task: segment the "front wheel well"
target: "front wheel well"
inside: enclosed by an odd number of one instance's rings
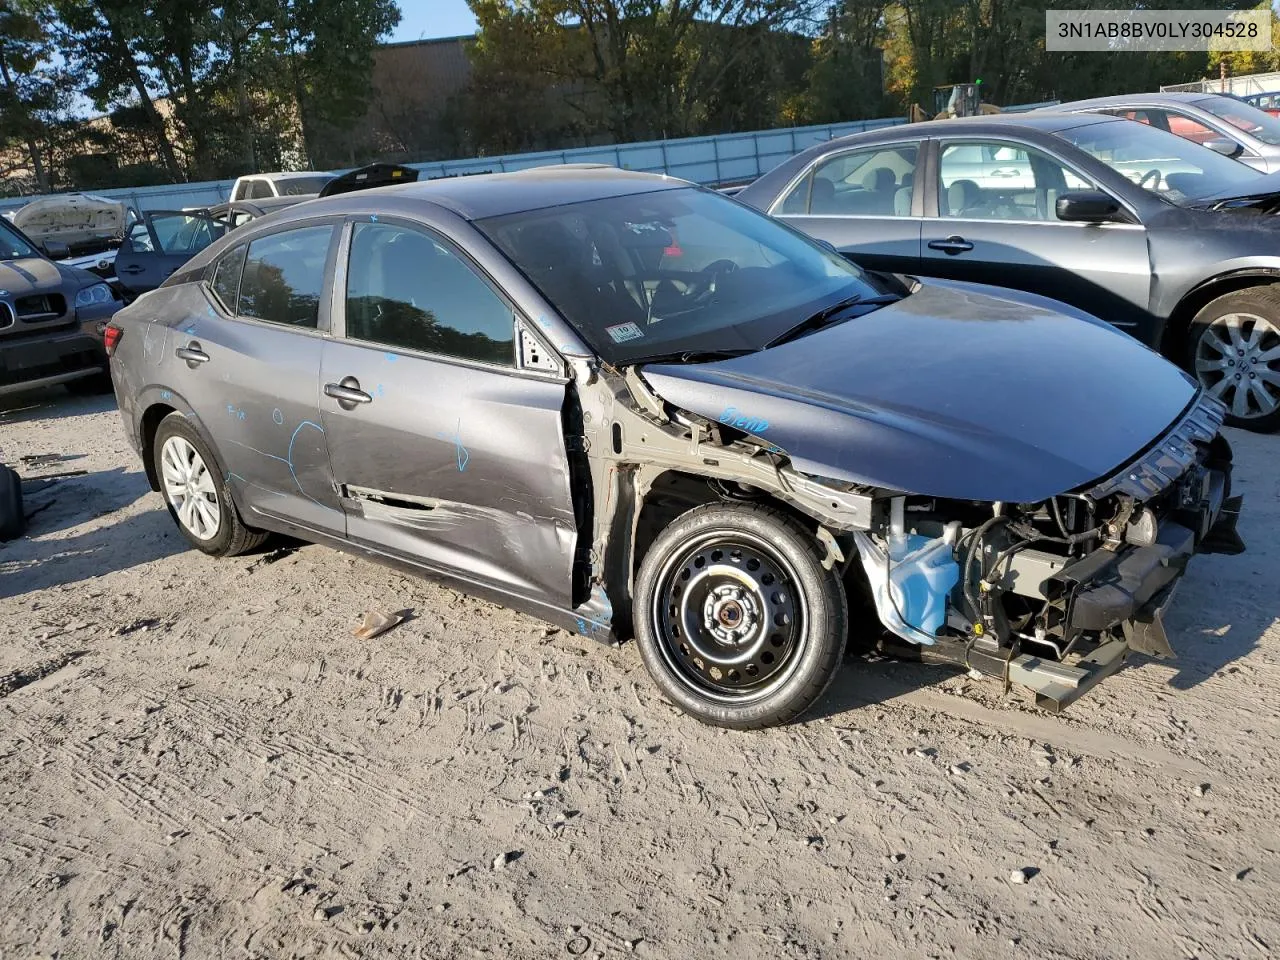
[[[1186,339],[1195,316],[1207,305],[1221,296],[1247,289],[1272,285],[1280,282],[1280,269],[1226,275],[1207,281],[1186,294],[1172,312],[1163,337],[1162,353],[1181,365],[1187,349]]]
[[[153,449],[155,436],[161,422],[170,414],[176,412],[174,408],[162,403],[157,403],[147,408],[140,421],[139,433],[144,470],[152,491],[160,491],[159,478],[155,472]]]
[[[796,519],[813,533],[817,528],[817,521],[763,489],[669,469],[657,477],[650,486],[639,509],[636,525],[634,547],[629,573],[633,584],[646,554],[661,531],[688,511],[708,503],[737,502],[766,504]]]

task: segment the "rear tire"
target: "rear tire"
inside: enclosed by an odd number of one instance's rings
[[[20,477],[12,469],[0,464],[0,542],[10,541],[19,537],[25,532],[26,526]]]
[[[179,530],[192,546],[212,556],[225,557],[238,555],[260,546],[268,537],[267,533],[249,528],[243,521],[233,501],[228,484],[220,474],[216,459],[205,442],[182,414],[175,412],[166,416],[158,426],[152,445],[155,473],[170,513]]]
[[[1193,319],[1187,339],[1187,368],[1206,391],[1227,406],[1229,425],[1259,432],[1273,432],[1280,428],[1280,284],[1249,288],[1224,295],[1210,302]]]
[[[657,538],[645,556],[637,578],[634,620],[635,634],[645,666],[663,695],[679,708],[705,723],[742,730],[787,723],[818,701],[842,664],[848,628],[847,599],[838,573],[822,568],[822,550],[813,535],[794,519],[776,509],[761,505],[716,503],[695,508],[677,519]]]

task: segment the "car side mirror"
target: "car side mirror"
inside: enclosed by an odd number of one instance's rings
[[[1243,147],[1240,143],[1225,137],[1223,138],[1214,138],[1203,141],[1202,145],[1219,154],[1233,159],[1239,156],[1243,151]]]
[[[46,256],[54,260],[64,259],[70,257],[71,253],[68,245],[62,241],[48,240],[41,244],[42,249]]]
[[[1073,191],[1062,194],[1056,199],[1055,212],[1058,221],[1088,223],[1129,222],[1131,218],[1114,198],[1102,191]]]

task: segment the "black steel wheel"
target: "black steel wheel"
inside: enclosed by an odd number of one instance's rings
[[[748,504],[712,504],[688,512],[662,533],[646,555],[636,584],[635,633],[646,665],[661,691],[678,706],[707,723],[750,729],[789,721],[813,704],[829,684],[841,662],[847,634],[847,607],[842,582],[834,572],[823,569],[818,541],[796,521],[774,508]]]

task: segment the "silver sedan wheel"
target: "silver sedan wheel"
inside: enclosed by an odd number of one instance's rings
[[[161,452],[162,485],[167,499],[185,530],[199,540],[210,540],[218,534],[221,526],[221,510],[213,477],[199,453],[190,442],[180,436],[171,436],[163,445]]]
[[[1241,419],[1251,419],[1270,415],[1280,409],[1280,329],[1274,321],[1255,314],[1235,312],[1222,315],[1206,326],[1197,341],[1194,360],[1196,376],[1206,390],[1226,405],[1234,416]]]

